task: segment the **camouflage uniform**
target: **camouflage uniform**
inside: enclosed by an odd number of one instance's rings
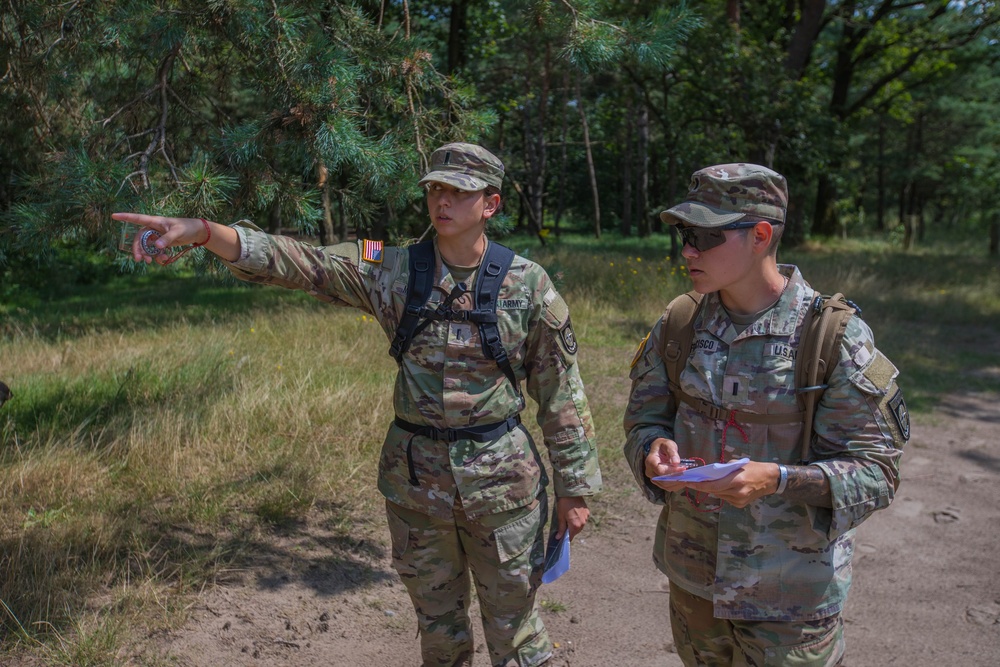
[[[871,331],[859,317],[850,318],[835,371],[816,410],[810,464],[822,468],[831,485],[833,509],[792,502],[778,494],[766,495],[741,509],[713,498],[699,499],[691,493],[669,493],[651,483],[644,473],[649,444],[658,437],[675,440],[681,457],[698,457],[710,462],[748,457],[753,461],[800,464],[802,422],[765,424],[713,419],[672,395],[661,350],[665,324],[661,318],[638,350],[631,369],[632,387],[624,421],[627,438],[624,454],[648,500],[664,505],[655,533],[654,562],[678,590],[671,603],[672,625],[679,652],[687,664],[743,664],[732,661],[733,634],[745,633],[742,658],[751,664],[835,664],[843,654],[840,614],[850,587],[855,528],[870,514],[889,505],[898,486],[900,449],[908,435],[908,422],[895,379],[899,371],[875,347]],[[680,388],[689,395],[729,410],[762,414],[799,413],[794,384],[794,361],[803,323],[816,294],[794,266],[778,265],[788,282],[777,303],[741,333],[736,329],[717,292],[706,295],[694,323],[695,334],[689,358],[679,378]],[[789,653],[787,636],[767,630],[790,625],[799,645]],[[713,635],[721,625],[711,619],[729,619],[729,638]],[[707,188],[704,182],[691,184],[694,195]],[[756,204],[745,204],[747,213],[756,214]],[[693,208],[686,201],[683,216]]]
[[[379,464],[378,488],[386,498],[395,565],[412,598],[417,612],[425,666],[471,664],[472,634],[467,612],[469,587],[467,564],[474,575],[492,664],[539,665],[551,656],[551,643],[538,615],[535,593],[540,582],[547,504],[545,489],[549,480],[534,442],[522,426],[486,443],[461,438],[451,443],[408,432],[394,422],[385,437]],[[499,330],[517,379],[538,405],[537,419],[547,446],[557,497],[588,496],[600,491],[601,479],[591,416],[576,363],[576,347],[567,307],[542,267],[516,255],[498,293]],[[357,308],[376,317],[387,337],[393,338],[404,310],[409,273],[407,248],[387,247],[374,252],[364,240],[318,248],[283,237],[266,235],[247,223],[237,227],[242,256],[228,267],[240,279],[302,290],[330,304]],[[475,324],[437,320],[416,334],[398,369],[393,400],[397,419],[441,429],[458,429],[497,423],[520,413],[525,400],[492,360],[484,356]],[[480,164],[471,168],[473,176],[454,170],[478,155],[468,144],[452,144],[436,151],[426,180],[461,183],[468,188],[500,181]],[[429,301],[432,306],[450,293],[457,284],[436,248],[435,287]],[[472,307],[468,291],[452,305],[463,310]],[[471,290],[475,276],[465,281]]]

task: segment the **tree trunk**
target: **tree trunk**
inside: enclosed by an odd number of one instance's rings
[[[466,63],[467,21],[468,0],[453,0],[451,4],[449,26],[447,74],[452,74],[463,68]]]
[[[280,202],[277,198],[272,204],[269,210],[268,219],[268,232],[271,234],[281,234],[281,223],[282,223]]]
[[[786,247],[792,247],[800,245],[805,241],[805,233],[803,215],[803,211],[804,207],[799,204],[798,198],[790,196],[786,212],[785,229],[782,235],[781,246]]]
[[[585,111],[583,105],[583,99],[578,76],[575,82],[575,93],[577,105],[577,109],[580,116],[583,134],[584,145],[587,159],[588,169],[594,205],[594,230],[595,238],[601,238],[601,213],[597,180],[588,124]]]
[[[546,176],[546,152],[545,133],[547,125],[547,101],[549,92],[550,70],[550,48],[546,44],[543,65],[541,69],[541,81],[536,85],[529,77],[525,79],[525,100],[522,113],[523,119],[524,152],[527,171],[523,195],[526,201],[526,205],[530,207],[529,222],[536,234],[540,233],[544,220],[544,189]],[[532,99],[537,101],[536,114],[532,115]]]
[[[621,158],[621,205],[620,232],[623,237],[630,237],[632,230],[632,211],[633,207],[632,186],[633,144],[633,128],[635,115],[634,110],[634,99],[629,95],[624,116],[625,120],[624,131],[624,148]]]
[[[638,233],[640,237],[649,237],[651,229],[650,225],[649,186],[649,146],[650,142],[649,123],[649,110],[641,96],[638,100],[639,105],[637,123],[637,144],[636,149],[637,157],[636,170],[637,174],[636,207],[639,216],[638,227]]]
[[[994,214],[994,218],[989,228],[989,247],[988,252],[989,256],[996,257],[1000,254],[1000,216]]]
[[[822,19],[826,5],[826,0],[803,0],[799,12],[799,19],[793,28],[787,51],[786,66],[796,79],[801,79],[811,58],[811,54],[822,27]]]
[[[876,206],[876,229],[880,232],[886,232],[885,211],[886,187],[885,144],[886,127],[884,114],[879,117],[878,144],[877,177]]]
[[[340,241],[349,241],[350,227],[349,221],[344,202],[344,195],[342,194],[337,197],[338,203],[338,221],[339,227],[338,234]],[[348,183],[347,176],[341,169],[340,180],[341,192],[345,192]]]
[[[560,131],[561,141],[560,157],[557,193],[557,207],[553,222],[554,232],[558,238],[560,234],[560,221],[565,209],[565,205],[567,185],[567,175],[568,153],[567,148],[569,105],[569,81],[568,74],[564,73],[563,78],[563,94],[561,108],[561,127]]]
[[[666,202],[662,196],[662,186],[660,178],[660,161],[657,143],[650,143],[650,152],[649,167],[647,170],[649,177],[649,190],[648,201],[653,202],[656,208],[650,212],[652,219],[652,231],[655,235],[663,232],[663,224],[659,216],[660,206]]]
[[[832,91],[829,106],[830,115],[837,122],[842,121],[847,111],[847,102],[855,68],[854,51],[858,37],[858,25],[853,19],[857,2],[844,2],[842,9],[842,32],[836,46],[836,56],[833,71]],[[813,226],[814,233],[824,236],[833,236],[837,233],[838,222],[834,207],[838,194],[833,179],[828,175],[838,173],[842,165],[841,157],[837,154],[831,160],[825,173],[821,174],[818,179]]]
[[[337,241],[334,231],[333,222],[332,204],[330,194],[330,190],[328,178],[329,174],[327,167],[321,161],[318,165],[318,186],[322,194],[323,219],[320,225],[319,232],[319,241],[321,246],[330,245]]]
[[[839,160],[836,164],[831,164],[828,171],[821,173],[818,178],[813,225],[813,233],[822,236],[834,236],[837,230],[837,222],[834,207],[836,196],[836,188],[828,173],[839,167]]]
[[[727,0],[726,9],[726,13],[727,21],[732,25],[735,30],[739,30],[741,19],[740,4],[740,0]]]

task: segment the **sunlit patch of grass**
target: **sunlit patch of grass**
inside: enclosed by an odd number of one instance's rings
[[[543,609],[551,613],[556,614],[567,611],[569,607],[564,603],[559,601],[546,599],[542,599],[539,604]]]

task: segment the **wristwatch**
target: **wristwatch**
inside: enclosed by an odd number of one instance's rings
[[[775,493],[780,495],[784,492],[787,486],[788,480],[788,474],[787,467],[783,464],[778,464],[779,472],[779,479],[778,486]]]

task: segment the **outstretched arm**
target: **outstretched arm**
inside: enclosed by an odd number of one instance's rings
[[[198,218],[179,218],[147,215],[132,213],[113,213],[112,219],[117,220],[153,230],[160,234],[153,244],[159,249],[202,243],[204,248],[228,261],[234,261],[239,258],[241,247],[237,232],[230,227]],[[132,248],[133,256],[136,261],[167,263],[169,256],[165,254],[149,255],[142,248],[137,235]]]

